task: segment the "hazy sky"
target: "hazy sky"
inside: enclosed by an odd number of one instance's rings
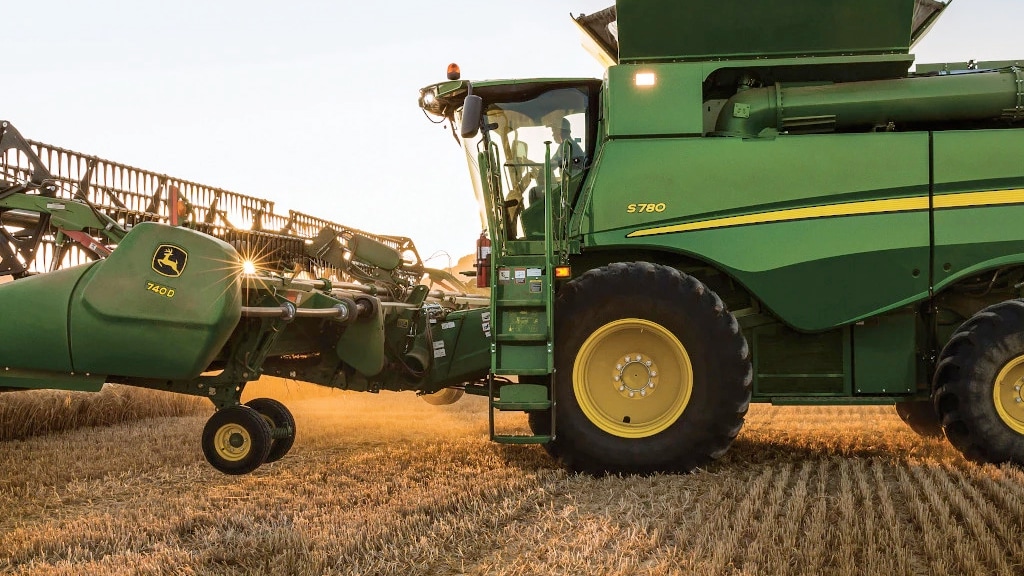
[[[564,76],[602,77],[603,70],[582,48],[569,14],[591,13],[612,4],[612,0],[558,0],[394,2],[183,0],[172,2],[98,0],[7,2],[4,15],[8,61],[0,117],[12,122],[26,137],[190,180],[276,201],[281,205],[374,232],[407,235],[416,241],[424,258],[442,248],[455,257],[470,252],[481,229],[462,153],[446,130],[426,120],[416,104],[419,87],[443,80],[447,63],[456,61],[467,79]],[[1021,0],[956,0],[928,37],[915,50],[919,62],[1024,58],[1024,46],[1012,17]]]

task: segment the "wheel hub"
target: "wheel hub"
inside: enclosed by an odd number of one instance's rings
[[[993,393],[993,398],[996,410],[999,416],[1007,426],[1019,433],[1024,434],[1024,385],[1024,355],[1010,361],[1000,372],[995,379]]]
[[[675,423],[688,405],[693,386],[693,367],[685,347],[671,331],[654,321],[638,318],[622,318],[608,323],[596,329],[583,343],[573,365],[573,391],[583,413],[590,422],[607,433],[624,438],[644,438],[660,433]]]
[[[214,437],[214,447],[218,455],[225,460],[233,462],[239,461],[247,456],[251,448],[251,439],[247,430],[242,425],[231,423],[223,426],[218,429]]]
[[[657,366],[651,358],[643,354],[637,353],[631,353],[624,356],[615,366],[612,377],[612,384],[623,397],[639,400],[647,397],[654,393],[657,384],[658,374]]]

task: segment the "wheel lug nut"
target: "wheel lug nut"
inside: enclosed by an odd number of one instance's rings
[[[620,393],[622,391],[625,391],[625,386],[623,385],[624,386],[620,386],[619,389]]]
[[[613,380],[617,382],[621,380],[621,377],[617,375],[613,377]]]
[[[632,391],[629,392],[629,397],[632,398],[635,396],[635,393]]]
[[[646,396],[646,390],[641,390],[640,392],[641,396]]]

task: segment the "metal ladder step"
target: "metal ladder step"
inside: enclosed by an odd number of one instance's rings
[[[497,443],[506,444],[524,445],[533,444],[545,444],[550,442],[554,439],[548,435],[529,436],[525,435],[493,435],[491,440]]]
[[[546,304],[542,294],[538,294],[538,297],[534,299],[503,299],[501,302],[501,306],[506,308],[517,307],[535,307],[539,309],[545,309]]]
[[[495,337],[496,341],[501,342],[547,342],[549,338],[547,333],[522,333],[518,334],[496,334]]]
[[[495,383],[492,375],[489,379],[489,430],[491,440],[498,443],[507,444],[545,444],[551,442],[554,438],[552,434],[536,435],[523,435],[495,434],[495,428],[494,415],[495,411],[513,411],[534,412],[550,410],[552,417],[552,430],[554,430],[554,404],[549,396],[550,390],[548,386],[538,384],[508,383],[497,387],[497,395],[495,391]]]
[[[491,399],[491,405],[495,408],[502,411],[532,411],[545,410],[551,407],[551,402],[548,396],[548,388],[538,384],[505,384],[499,388],[498,398]]]
[[[514,368],[515,369],[501,370],[495,370],[494,375],[509,376],[519,375],[524,376],[544,376],[549,374],[549,371],[545,368],[528,369]]]

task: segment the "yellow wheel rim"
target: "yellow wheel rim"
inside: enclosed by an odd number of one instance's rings
[[[675,423],[686,408],[692,393],[693,379],[692,364],[685,348],[673,334],[657,323],[642,319],[630,318],[610,322],[591,334],[582,345],[573,367],[573,387],[577,401],[586,417],[602,430],[622,438],[642,438],[657,434]]]
[[[1024,389],[1024,354],[1012,360],[1006,364],[996,377],[993,392],[994,405],[999,416],[1011,429],[1020,434],[1024,434],[1024,398],[1021,393]]]
[[[226,461],[235,462],[240,461],[248,455],[251,449],[251,437],[249,433],[243,426],[233,423],[222,425],[214,435],[214,448],[218,456]]]

